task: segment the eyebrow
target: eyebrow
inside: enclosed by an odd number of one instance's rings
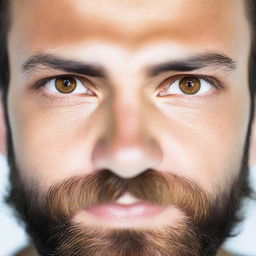
[[[83,74],[84,75],[102,78],[106,78],[106,74],[103,68],[97,65],[84,63],[79,61],[72,60],[61,57],[51,54],[38,54],[31,57],[27,60],[26,60],[22,66],[22,73],[29,73],[39,69],[39,70],[44,67],[48,67],[57,70],[61,70],[66,72]]]
[[[162,73],[170,71],[182,72],[187,71],[193,71],[198,69],[207,68],[220,69],[224,69],[228,71],[232,71],[236,69],[236,61],[232,59],[226,55],[222,53],[216,52],[206,52],[198,55],[193,56],[186,59],[170,61],[155,65],[150,67],[147,73],[148,73],[149,76],[156,76]]]
[[[217,52],[208,52],[179,60],[175,60],[162,63],[151,66],[148,67],[146,73],[150,76],[156,76],[162,73],[166,72],[175,71],[177,72],[192,71],[203,68],[227,69],[229,71],[233,71],[236,67],[236,62],[225,54]],[[78,61],[72,60],[57,56],[53,54],[37,54],[33,56],[26,60],[22,66],[22,73],[29,73],[39,69],[43,67],[48,67],[57,70],[61,70],[66,72],[82,74],[86,76],[91,76],[105,79],[107,77],[106,72],[104,68],[98,65],[85,63]]]

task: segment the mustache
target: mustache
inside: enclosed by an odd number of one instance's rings
[[[211,199],[209,195],[198,185],[194,182],[188,179],[169,172],[162,172],[151,169],[149,169],[137,176],[129,179],[123,179],[106,169],[84,176],[78,176],[67,179],[51,186],[46,194],[45,201],[45,206],[48,216],[56,220],[69,220],[78,210],[99,204],[115,201],[125,193],[128,192],[138,199],[165,207],[173,205],[184,211],[188,217],[192,219],[196,222],[203,219],[207,218],[207,214],[209,210]]]

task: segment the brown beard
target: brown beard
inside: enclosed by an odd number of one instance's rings
[[[228,191],[220,193],[213,198],[193,182],[185,178],[169,173],[160,172],[150,169],[135,178],[126,180],[119,177],[107,170],[96,172],[90,175],[70,178],[52,186],[46,194],[40,193],[36,187],[24,183],[19,175],[22,171],[12,168],[13,172],[12,179],[12,188],[7,201],[13,205],[26,224],[27,230],[32,238],[39,253],[44,256],[55,256],[68,255],[87,256],[91,255],[100,256],[192,256],[210,256],[215,255],[217,250],[223,241],[230,233],[231,228],[239,219],[237,214],[242,198],[249,193],[248,186],[241,186],[245,176],[237,178]],[[169,226],[156,230],[116,229],[102,230],[89,226],[75,224],[70,220],[78,210],[92,205],[115,200],[128,191],[138,198],[165,206],[174,205],[186,214],[186,218],[176,223],[175,227]]]
[[[51,255],[63,255],[71,252],[75,255],[94,255],[105,256],[147,255],[151,256],[170,255],[201,255],[196,230],[188,228],[194,223],[201,222],[205,219],[209,208],[209,200],[205,192],[196,185],[188,180],[169,173],[165,174],[151,170],[143,173],[139,176],[132,179],[123,179],[118,177],[109,171],[105,170],[85,177],[78,177],[72,178],[51,187],[41,204],[46,210],[46,215],[58,222],[67,223],[66,233],[60,232],[61,238],[59,237],[61,244]],[[116,200],[125,192],[129,192],[139,199],[164,206],[174,205],[183,210],[187,216],[187,220],[179,223],[177,228],[169,226],[160,231],[148,230],[141,231],[126,229],[102,231],[98,228],[87,227],[71,223],[70,221],[72,217],[77,211],[86,207]],[[193,253],[191,253],[191,247],[193,244]]]
[[[187,216],[195,221],[205,218],[208,211],[210,198],[201,188],[187,179],[178,176],[170,173],[163,173],[152,170],[148,170],[135,178],[129,179],[122,179],[106,169],[102,171],[85,176],[71,178],[50,187],[44,203],[48,212],[52,218],[68,220],[76,212],[80,209],[107,202],[115,201],[126,192],[129,192],[137,198],[146,201],[163,206],[167,206],[174,205],[186,212]]]

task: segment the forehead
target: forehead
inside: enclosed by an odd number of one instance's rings
[[[80,42],[100,39],[113,42],[132,47],[140,46],[147,42],[165,39],[170,40],[175,43],[183,44],[186,47],[196,47],[213,46],[217,49],[224,46],[228,49],[239,50],[237,42],[241,41],[241,31],[247,31],[249,26],[245,12],[245,0],[53,0],[12,0],[12,32],[20,36],[26,45],[35,51],[47,47],[49,48],[73,44]]]

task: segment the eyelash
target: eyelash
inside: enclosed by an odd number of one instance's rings
[[[220,90],[224,89],[224,87],[221,82],[217,79],[210,76],[193,74],[183,74],[172,77],[170,77],[166,78],[161,84],[159,89],[164,88],[171,85],[178,80],[180,80],[185,77],[194,77],[198,79],[202,79],[206,81],[212,85],[216,90],[213,92],[207,95],[200,96],[192,95],[175,95],[175,97],[182,100],[189,101],[199,100],[200,102],[204,102],[211,99],[216,97]],[[53,96],[48,93],[44,92],[42,88],[44,87],[46,83],[54,79],[55,79],[63,77],[72,77],[76,79],[77,80],[79,80],[84,84],[86,80],[88,82],[89,80],[85,78],[76,75],[70,74],[65,74],[63,75],[55,76],[42,79],[36,82],[33,87],[35,90],[35,92],[40,94],[40,97],[45,97],[52,103],[59,103],[65,101],[72,100],[74,96],[60,96],[62,95],[57,96]],[[164,98],[169,98],[174,96],[172,95],[167,95],[165,96],[159,96],[157,97]],[[87,86],[87,88],[91,90],[92,89]],[[166,81],[169,81],[167,86]],[[87,96],[90,97],[90,95]]]
[[[46,97],[50,102],[51,103],[60,103],[64,101],[73,100],[73,95],[68,95],[64,96],[60,94],[61,95],[56,95],[54,96],[44,91],[43,87],[47,84],[46,83],[52,80],[64,77],[71,77],[75,79],[80,81],[83,85],[86,82],[90,82],[89,80],[83,77],[77,75],[71,74],[65,74],[61,75],[44,78],[38,81],[34,84],[33,88],[36,94],[39,94],[40,98],[44,98]],[[85,86],[90,90],[91,90],[91,87]],[[87,96],[90,97],[90,95]]]
[[[188,101],[199,101],[203,103],[204,102],[208,101],[208,100],[216,98],[216,97],[220,91],[224,89],[223,83],[218,79],[215,78],[211,76],[194,74],[181,74],[176,76],[167,78],[161,83],[160,88],[161,89],[167,88],[168,89],[174,83],[186,77],[193,77],[195,78],[204,80],[211,84],[214,88],[214,90],[209,94],[204,95],[199,95],[193,94],[195,95],[176,94],[174,97],[179,100]],[[169,98],[169,99],[174,96],[172,95],[167,95],[163,96],[158,96],[161,98]],[[168,81],[168,82],[166,86],[166,81]]]

